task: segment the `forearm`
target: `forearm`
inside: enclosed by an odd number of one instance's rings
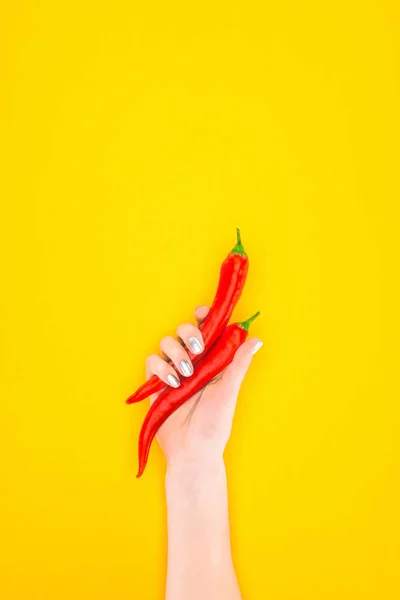
[[[237,582],[231,557],[226,478],[225,467],[222,458],[201,469],[185,467],[169,467],[167,472],[166,487],[168,514],[168,566],[166,600],[222,600],[240,600],[241,596]]]

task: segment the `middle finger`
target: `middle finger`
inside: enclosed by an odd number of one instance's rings
[[[189,323],[185,323],[178,326],[177,331],[177,336],[182,340],[185,345],[193,355],[196,355],[202,353],[204,349],[204,341],[202,335],[201,330],[193,324]]]
[[[176,367],[183,376],[188,377],[193,374],[193,366],[191,361],[186,351],[182,345],[175,339],[171,336],[166,336],[161,340],[160,345],[160,350],[164,353],[166,357],[170,358]]]

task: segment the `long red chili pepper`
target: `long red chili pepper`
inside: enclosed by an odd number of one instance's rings
[[[182,404],[203,387],[232,361],[236,351],[246,338],[250,324],[260,313],[258,312],[246,321],[239,323],[235,323],[227,327],[221,336],[201,362],[192,376],[184,381],[178,389],[168,388],[156,399],[149,409],[142,426],[139,438],[139,468],[137,478],[142,475],[147,463],[150,447],[153,439],[158,430],[171,414],[177,410]]]
[[[233,310],[239,299],[244,286],[248,270],[249,261],[241,241],[239,228],[237,231],[237,243],[222,264],[220,272],[219,282],[216,294],[213,303],[207,316],[200,326],[204,342],[204,350],[199,356],[188,351],[189,356],[193,364],[195,364],[204,357],[207,352],[218,338],[227,325],[232,314]],[[129,404],[141,401],[154,393],[163,389],[167,385],[154,374],[150,379],[137,389],[125,402]]]

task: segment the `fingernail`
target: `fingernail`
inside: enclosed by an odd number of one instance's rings
[[[167,377],[168,382],[169,382],[172,387],[177,388],[180,386],[180,382],[179,381],[174,375],[170,374]]]
[[[187,361],[185,360],[181,360],[180,363],[180,368],[182,373],[187,377],[193,374],[193,368],[191,364]]]
[[[202,344],[201,343],[196,337],[193,336],[188,339],[190,347],[194,354],[198,354],[202,352],[203,348]]]
[[[263,344],[262,340],[261,342],[260,340],[254,347],[251,353],[253,355],[260,349]]]

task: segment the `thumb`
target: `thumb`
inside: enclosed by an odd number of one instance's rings
[[[251,338],[241,345],[236,352],[232,362],[228,366],[225,371],[223,377],[225,390],[231,394],[233,398],[236,398],[243,380],[246,374],[254,355],[261,347],[263,343],[259,338]]]

